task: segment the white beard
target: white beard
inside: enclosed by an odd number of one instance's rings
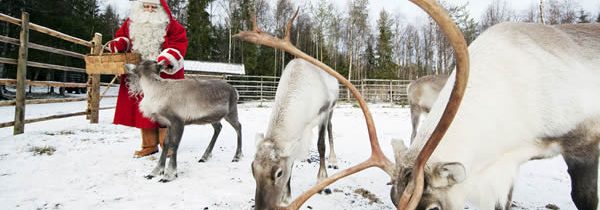
[[[132,50],[135,52],[140,53],[143,60],[156,60],[161,51],[162,46],[166,32],[167,27],[169,23],[169,17],[160,5],[156,12],[152,13],[143,11],[142,2],[135,2],[132,6],[132,11],[130,17],[129,35],[133,46]]]

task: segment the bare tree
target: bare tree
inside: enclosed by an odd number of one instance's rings
[[[348,30],[348,36],[346,42],[349,52],[349,66],[348,79],[351,80],[356,75],[356,79],[360,79],[364,78],[364,73],[361,68],[362,64],[361,59],[355,59],[361,56],[360,52],[364,52],[365,47],[367,46],[366,42],[367,42],[371,32],[369,27],[368,18],[368,0],[353,0],[349,2],[349,8],[348,10],[349,16],[347,20]],[[353,73],[354,67],[357,67],[356,71]]]
[[[492,26],[501,22],[510,21],[515,20],[515,12],[511,8],[509,4],[504,0],[494,0],[488,6],[483,15],[481,19],[480,26],[480,31],[483,31],[491,26]]]
[[[276,19],[275,26],[275,34],[279,36],[283,35],[284,29],[289,17],[291,17],[294,11],[294,7],[290,0],[278,0],[276,4],[274,15],[275,21]],[[285,51],[275,50],[275,58],[276,56],[275,62],[276,70],[278,65],[282,72],[285,67]],[[277,65],[279,59],[280,63]],[[277,72],[275,69],[275,75]]]
[[[545,12],[545,22],[552,25],[557,24],[568,24],[575,23],[577,19],[576,11],[579,7],[578,3],[573,0],[549,0],[544,12]]]
[[[542,10],[540,9],[541,5],[533,3],[527,9],[521,12],[521,13],[516,20],[522,22],[532,22],[530,23],[538,22],[542,20],[540,13]],[[540,3],[542,2],[541,0]]]

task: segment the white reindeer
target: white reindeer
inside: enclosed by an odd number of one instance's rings
[[[318,148],[320,160],[320,166],[318,174],[318,181],[327,177],[324,157],[325,153],[325,130],[327,129],[331,138],[331,118],[334,106],[338,96],[339,87],[336,79],[303,59],[295,59],[289,62],[282,74],[276,93],[275,101],[267,131],[265,137],[261,134],[257,135],[257,151],[252,166],[252,171],[256,182],[255,203],[255,209],[259,210],[268,209],[276,209],[279,204],[286,202],[290,195],[290,182],[293,164],[295,160],[305,157],[308,153],[311,143],[313,127],[318,126]],[[334,152],[330,148],[330,155]]]
[[[579,210],[598,210],[598,173],[600,130],[600,24],[557,25],[553,26],[522,23],[501,23],[487,30],[469,46],[471,71],[462,104],[455,118],[425,168],[425,190],[416,209],[439,210],[462,210],[467,200],[480,209],[510,209],[511,194],[519,165],[532,159],[552,157],[561,154],[566,162],[572,185],[571,197]],[[395,203],[406,187],[411,173],[414,156],[423,148],[425,142],[440,118],[444,105],[448,102],[449,92],[455,80],[453,75],[441,92],[439,101],[435,104],[409,149],[397,142],[395,146],[397,170],[394,184],[391,191],[392,199]]]
[[[448,75],[428,75],[413,81],[408,85],[407,90],[407,95],[409,106],[410,106],[412,127],[411,140],[412,143],[417,132],[418,126],[421,120],[421,118],[429,113],[431,108],[438,97],[439,93],[446,82],[448,78]]]

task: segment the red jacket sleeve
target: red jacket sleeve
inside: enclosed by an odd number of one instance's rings
[[[187,50],[188,45],[188,41],[185,28],[175,20],[172,20],[168,27],[167,33],[162,47],[162,51],[157,58],[158,62],[164,61],[172,67],[164,72],[168,74],[174,74],[179,71],[183,70],[184,64],[184,57]]]
[[[129,37],[129,19],[127,19],[121,26],[117,31],[114,36],[113,42],[109,43],[109,47],[112,52],[126,52],[130,50],[131,48],[131,43]]]

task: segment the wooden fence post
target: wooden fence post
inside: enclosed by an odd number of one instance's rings
[[[394,102],[394,96],[393,92],[394,94],[393,84],[393,80],[388,81],[390,82],[389,85],[389,89],[390,103],[393,104]]]
[[[26,11],[22,11],[21,25],[20,40],[20,45],[18,57],[17,72],[16,102],[15,109],[15,121],[14,130],[13,134],[16,135],[24,133],[25,117],[25,101],[26,95],[25,91],[27,68],[28,51],[29,33],[29,15]]]
[[[100,74],[88,74],[88,82],[89,86],[88,95],[88,110],[90,123],[96,124],[99,120],[100,92]],[[93,45],[91,49],[91,54],[97,55],[101,53],[103,49],[102,39],[102,35],[96,32],[92,41]]]

